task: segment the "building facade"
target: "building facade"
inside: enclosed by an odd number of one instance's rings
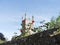
[[[26,14],[25,13],[25,18],[22,17],[22,22],[21,27],[22,25],[21,31],[22,35],[23,33],[28,35],[33,34],[34,34],[33,29],[34,31],[34,16],[32,16],[32,19],[28,18],[26,18]]]

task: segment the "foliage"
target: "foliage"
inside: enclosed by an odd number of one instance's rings
[[[0,43],[4,43],[6,40],[6,39],[2,33],[0,33]]]
[[[0,43],[4,43],[5,41],[0,39]]]
[[[58,16],[56,20],[57,25],[60,26],[60,16]]]
[[[55,19],[56,18],[52,17],[49,23],[49,28],[53,28],[60,25],[60,16],[59,16]]]
[[[50,21],[51,22],[47,22],[48,24],[48,29],[53,28],[60,27],[60,16],[59,16],[56,18],[52,17]],[[59,28],[58,31],[60,30]]]
[[[56,23],[56,19],[55,21],[54,17],[52,17],[49,24],[49,28],[54,28]]]

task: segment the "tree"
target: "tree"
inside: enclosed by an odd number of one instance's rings
[[[0,34],[0,39],[2,40],[6,40],[3,34],[1,32]]]
[[[2,33],[0,33],[0,43],[2,43],[6,41],[6,39]]]
[[[60,27],[60,16],[59,16],[56,18],[52,17],[49,23],[48,21],[46,24],[48,23],[48,29],[53,28],[55,28]],[[60,29],[57,30],[60,31]]]
[[[50,25],[48,26],[50,30],[50,28],[55,28],[56,24],[56,21],[54,17],[53,16],[48,24]]]
[[[59,15],[56,19],[56,23],[57,27],[60,27],[60,16]],[[60,28],[59,29],[56,31],[60,31]]]
[[[60,26],[60,16],[58,16],[56,20],[57,25]]]
[[[17,34],[18,33],[14,32],[14,37],[13,35],[11,40],[16,40],[17,36]]]

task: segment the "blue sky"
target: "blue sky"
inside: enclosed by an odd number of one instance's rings
[[[46,22],[50,20],[52,16],[58,17],[57,16],[59,15],[60,9],[60,0],[0,0],[0,32],[2,32],[5,36],[6,37],[9,39],[14,35],[14,32],[17,32],[19,36],[20,33],[18,29],[22,27],[21,26],[20,23],[21,25],[22,15],[23,17],[26,11],[27,16],[31,18],[32,14],[34,16],[35,20],[36,21],[40,22],[42,20],[46,20]],[[36,26],[40,24],[36,22],[35,22],[35,27],[38,27]]]

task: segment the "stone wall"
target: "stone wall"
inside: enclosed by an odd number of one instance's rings
[[[53,32],[57,30],[57,28],[55,29],[56,28],[47,30],[44,31],[39,33],[33,34],[35,35],[30,35],[30,36],[19,39],[11,41],[5,42],[7,43],[0,44],[1,45],[60,45],[60,34],[52,36],[49,35],[53,34]]]

